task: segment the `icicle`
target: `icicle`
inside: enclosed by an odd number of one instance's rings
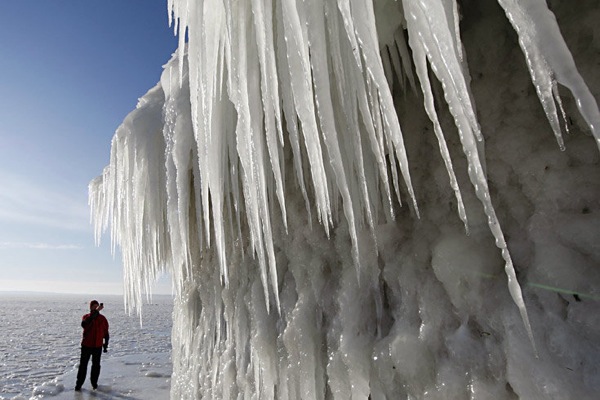
[[[463,222],[466,232],[469,233],[468,223],[465,209],[460,190],[454,170],[446,142],[435,108],[434,101],[428,74],[426,60],[426,55],[423,46],[418,42],[412,44],[415,67],[421,86],[424,98],[424,107],[434,127],[434,132],[436,136],[441,154],[450,180],[450,184],[455,194],[459,216]]]
[[[454,38],[455,48],[457,52],[457,56],[461,64],[464,60],[463,55],[462,42],[460,36],[460,20],[459,9],[457,0],[452,0],[452,19],[454,27]]]
[[[353,18],[348,2],[343,0],[338,0],[338,7],[341,13],[348,38],[351,44],[357,65],[361,71],[363,67],[362,56],[365,61],[364,69],[367,77],[377,86],[379,98],[377,100],[378,106],[372,105],[371,112],[381,112],[384,128],[394,144],[396,156],[400,164],[400,168],[412,200],[415,211],[418,216],[418,209],[408,169],[408,162],[399,123],[388,88],[379,86],[385,82],[385,77],[378,53],[375,49],[377,49],[376,33],[374,31],[374,19],[367,19],[364,23],[362,18]],[[358,15],[373,17],[373,10],[368,8],[361,2],[352,2],[352,12]]]
[[[463,149],[468,161],[468,174],[472,184],[488,218],[488,224],[505,261],[505,270],[511,295],[519,310],[531,342],[535,350],[535,344],[530,323],[509,252],[493,206],[490,198],[487,181],[481,161],[476,138],[480,139],[479,129],[470,100],[470,94],[463,75],[462,67],[458,59],[452,32],[444,13],[442,3],[426,3],[416,0],[404,0],[404,8],[408,15],[407,24],[411,45],[415,52],[417,69],[422,85],[427,84],[425,67],[422,53],[425,52],[434,72],[441,82],[450,111],[455,119]],[[440,144],[453,187],[459,204],[459,213],[467,229],[466,217],[458,189],[445,146]],[[428,83],[423,91],[426,101],[426,108],[435,128],[439,130]],[[436,134],[442,142],[441,130]],[[418,48],[422,50],[420,57]],[[445,21],[445,25],[439,22]]]
[[[561,149],[564,149],[560,126],[558,119],[555,101],[559,102],[554,83],[554,78],[571,90],[581,114],[587,122],[600,150],[600,112],[594,97],[578,72],[571,54],[562,37],[554,15],[548,8],[545,0],[498,0],[519,36],[519,42],[526,57],[531,76],[537,92]]]
[[[344,165],[338,144],[339,140],[335,125],[334,111],[330,94],[331,87],[328,72],[327,53],[322,39],[325,38],[324,11],[318,1],[309,6],[307,24],[312,27],[309,32],[309,39],[311,55],[311,64],[313,75],[316,109],[318,115],[324,142],[326,146],[335,176],[338,189],[343,199],[344,213],[348,222],[356,266],[359,266],[357,229],[352,202],[344,169]]]
[[[311,168],[318,212],[319,220],[328,232],[331,223],[331,209],[325,170],[323,163],[323,153],[314,114],[312,85],[310,81],[311,75],[309,61],[308,44],[302,34],[302,27],[296,6],[292,0],[282,0],[282,8],[283,24],[287,50],[287,62],[290,67],[291,88],[297,113],[305,139],[305,144]]]
[[[272,11],[270,3],[266,8],[262,0],[252,0],[252,7],[254,18],[255,30],[257,34],[257,44],[260,62],[262,102],[265,121],[265,135],[272,168],[275,178],[277,195],[282,212],[284,224],[287,226],[286,210],[283,189],[283,182],[278,151],[279,145],[283,145],[283,137],[281,123],[281,111],[279,102],[278,85],[274,56],[273,32],[272,21]],[[279,143],[276,141],[279,136]]]
[[[411,58],[405,38],[402,30],[398,30],[395,35],[395,43],[399,53],[403,68],[404,74],[407,78],[413,91],[416,92],[416,87],[411,60]]]
[[[302,155],[300,147],[300,133],[298,127],[298,123],[297,116],[294,110],[294,104],[291,91],[282,91],[281,101],[282,103],[282,110],[286,117],[286,127],[293,154],[294,166],[296,173],[297,181],[302,193],[309,218],[309,223],[312,224],[311,208],[304,179],[302,159]],[[277,24],[277,62],[285,66],[287,55],[282,24]],[[290,70],[286,68],[279,72],[279,79],[283,87],[290,87],[291,83]],[[281,2],[276,2],[276,16],[280,21],[281,6]]]

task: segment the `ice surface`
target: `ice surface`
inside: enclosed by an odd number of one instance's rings
[[[94,394],[88,380],[83,384],[86,391],[75,397],[74,389],[81,337],[81,316],[88,312],[89,297],[78,295],[64,295],[37,293],[4,293],[0,294],[0,330],[3,338],[0,342],[0,399],[56,399],[91,398]],[[105,303],[104,314],[110,322],[111,338],[108,353],[102,354],[102,369],[99,382],[102,390],[95,395],[100,398],[115,398],[136,392],[132,397],[151,400],[168,398],[171,372],[170,349],[171,317],[173,304],[171,296],[154,296],[152,304],[145,304],[143,327],[136,315],[128,315],[123,309],[123,300],[121,296],[101,296],[99,300]]]
[[[101,381],[95,391],[87,381],[80,392],[74,392],[74,383],[76,379],[77,371],[73,370],[53,380],[35,387],[29,400],[37,400],[46,399],[50,400],[93,399],[116,399],[120,398],[131,399],[160,400],[169,398],[171,375],[171,361],[168,353],[158,353],[154,354],[139,354],[112,358],[102,361]],[[27,397],[19,396],[12,400],[26,400]]]
[[[99,234],[110,225],[112,240],[122,249],[129,304],[136,305],[151,279],[164,270],[171,274],[177,295],[174,316],[172,398],[429,398],[591,398],[600,388],[597,312],[600,250],[595,243],[600,234],[597,218],[600,195],[598,132],[597,22],[600,11],[593,0],[580,1],[577,7],[555,2],[551,12],[543,0],[511,1],[402,0],[218,1],[194,2],[171,0],[168,8],[180,37],[187,31],[189,40],[166,66],[159,85],[147,93],[114,135],[110,166],[90,186],[92,213]],[[554,131],[560,146],[548,141],[547,132]],[[571,133],[562,136],[561,117]],[[411,199],[401,208],[401,195]]]

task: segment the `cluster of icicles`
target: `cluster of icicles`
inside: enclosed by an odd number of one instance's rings
[[[166,68],[160,85],[150,91],[118,130],[113,140],[110,165],[90,186],[90,200],[97,236],[110,225],[113,245],[122,248],[128,304],[140,304],[157,275],[166,270],[171,274],[178,294],[208,249],[215,250],[222,285],[227,288],[232,264],[227,256],[236,245],[258,261],[267,311],[277,312],[280,303],[272,224],[275,217],[286,223],[286,185],[299,185],[310,221],[312,211],[328,234],[342,213],[348,225],[356,268],[359,260],[357,230],[394,219],[394,206],[405,190],[416,218],[419,212],[412,185],[400,126],[388,83],[396,73],[414,83],[415,72],[458,205],[458,213],[467,230],[468,223],[458,184],[435,107],[428,67],[439,81],[458,130],[468,167],[468,174],[488,218],[489,227],[503,256],[510,292],[533,341],[525,307],[505,239],[491,201],[479,146],[482,139],[469,88],[469,75],[459,34],[459,5],[456,0],[322,0],[206,0],[202,1],[168,0],[169,15],[180,40],[178,52]],[[556,82],[569,88],[600,147],[600,116],[596,102],[581,78],[545,0],[498,0],[517,33],[538,95],[560,145],[562,109]],[[284,165],[292,165],[297,182],[286,182]],[[290,147],[293,160],[285,162],[283,147]],[[379,55],[386,45],[385,58]]]

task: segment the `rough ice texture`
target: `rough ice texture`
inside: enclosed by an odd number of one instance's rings
[[[598,148],[598,118],[600,13],[595,0],[567,2],[529,0],[427,1],[410,0],[220,1],[168,1],[182,43],[155,88],[148,92],[114,135],[110,165],[90,186],[90,201],[98,235],[110,226],[113,243],[122,249],[128,304],[137,305],[157,274],[168,271],[175,291],[172,398],[391,399],[544,399],[593,398],[600,390],[600,269],[600,174]]]

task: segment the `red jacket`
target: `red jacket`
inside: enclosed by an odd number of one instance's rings
[[[103,346],[103,344],[108,345],[109,337],[109,325],[107,319],[97,311],[92,312],[83,316],[81,325],[83,328],[83,339],[81,345],[84,347],[93,347],[97,348]]]

